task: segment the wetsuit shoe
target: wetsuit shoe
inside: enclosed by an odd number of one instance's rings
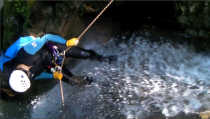
[[[90,85],[92,83],[93,79],[93,78],[85,76],[73,76],[69,78],[68,79],[68,83],[72,85]]]
[[[85,80],[89,86],[93,81],[93,78],[92,77],[84,76],[83,80]]]

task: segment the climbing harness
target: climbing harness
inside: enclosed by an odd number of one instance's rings
[[[95,18],[83,31],[78,37],[78,40],[80,40],[84,35],[96,21],[104,12],[113,2],[115,0],[110,0],[110,1],[106,6]],[[71,47],[67,47],[61,54],[60,52],[60,55],[64,54],[63,57],[62,62],[60,66],[60,73],[62,70],[62,68],[64,64],[65,58],[65,52],[66,52],[71,49]],[[60,87],[62,102],[62,103],[64,107],[64,102],[63,89],[61,79],[60,81]]]
[[[63,58],[65,54],[64,53],[60,53],[60,52],[57,46],[53,44],[50,43],[46,43],[48,44],[46,45],[51,53],[52,57],[52,62],[53,64],[51,65],[56,65],[57,67],[57,65],[61,66],[63,59]]]
[[[48,66],[48,69],[53,73],[57,71],[61,71],[62,69],[61,70],[61,66],[63,59],[63,58],[65,54],[61,54],[59,51],[58,47],[56,45],[49,43],[46,44],[46,45],[52,56],[51,57],[51,62]]]

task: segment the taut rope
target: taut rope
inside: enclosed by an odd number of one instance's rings
[[[82,33],[78,36],[78,40],[79,40],[83,37],[81,36],[85,36],[84,35],[96,21],[104,12],[112,3],[114,0],[111,0],[106,6],[95,18],[86,28],[87,29],[84,29]],[[63,107],[64,105],[64,97],[62,83],[60,79],[60,88],[62,101]],[[64,56],[62,63],[61,68],[62,69],[64,64],[65,58],[65,51],[66,53],[69,49],[70,50],[71,47],[66,48],[63,52]]]
[[[107,8],[111,5],[114,0],[111,0],[101,12],[96,16],[94,20],[92,20],[92,22],[85,28],[87,29],[84,29],[82,33],[78,36],[78,40],[80,40],[84,35],[96,21],[104,12],[106,9],[107,11]],[[71,47],[68,47],[65,51],[65,52],[69,50]]]

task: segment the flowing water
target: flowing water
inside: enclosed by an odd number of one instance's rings
[[[112,37],[109,41],[102,45],[91,44],[86,47],[94,47],[98,53],[102,53],[106,55],[117,55],[117,60],[110,63],[87,60],[81,60],[72,71],[77,74],[92,76],[95,80],[91,85],[81,86],[71,86],[65,83],[63,84],[64,88],[65,106],[61,107],[61,102],[59,84],[42,94],[35,97],[27,104],[21,104],[13,102],[7,102],[1,101],[0,114],[0,118],[5,119],[20,119],[20,117],[24,119],[96,119],[162,119],[175,117],[181,113],[185,115],[196,114],[202,111],[210,110],[210,56],[206,54],[200,54],[195,52],[186,45],[168,42],[170,39],[161,36],[159,41],[151,42],[150,33],[141,32],[139,33],[134,33],[129,37],[121,35],[120,37]],[[179,119],[186,119],[185,117],[179,117]]]

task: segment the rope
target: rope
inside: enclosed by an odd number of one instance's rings
[[[78,36],[78,40],[79,40],[83,37],[81,36],[85,36],[84,35],[96,21],[104,12],[112,3],[114,0],[111,0],[106,6],[95,18],[86,28],[87,29],[84,29],[82,33]],[[64,98],[63,89],[62,82],[60,79],[60,89],[62,101],[62,105],[64,106]],[[69,49],[70,51],[71,47],[69,47],[64,50],[62,55],[64,56],[63,59],[61,66],[61,72],[64,64],[65,58],[65,54]]]
[[[63,90],[62,81],[60,79],[60,89],[62,102],[63,107],[65,103],[64,102],[64,95]],[[65,51],[63,52],[64,58],[62,62],[61,69],[62,72],[62,68],[64,64],[65,55]]]
[[[60,90],[61,94],[62,104],[64,107],[64,95],[63,91],[62,80],[60,80]]]
[[[95,18],[86,28],[87,29],[84,29],[82,33],[78,36],[78,40],[80,40],[84,35],[96,21],[104,12],[106,9],[107,11],[107,8],[111,5],[114,0],[111,0],[106,6]],[[71,47],[68,47],[65,51],[65,52],[69,50]]]

